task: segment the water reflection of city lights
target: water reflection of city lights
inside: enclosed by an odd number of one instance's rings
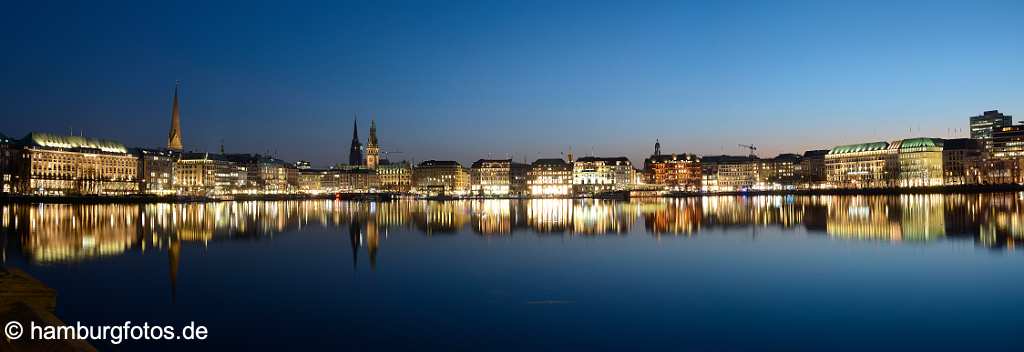
[[[388,237],[390,228],[414,228],[427,235],[454,234],[467,230],[483,235],[508,235],[519,234],[586,236],[629,234],[640,226],[652,236],[675,235],[693,236],[717,227],[802,227],[812,234],[819,233],[835,238],[925,242],[940,239],[970,239],[982,247],[1014,249],[1017,239],[1024,237],[1023,193],[1000,194],[871,196],[784,196],[744,197],[738,196],[637,199],[630,201],[564,199],[427,201],[351,202],[336,200],[227,202],[168,204],[41,204],[31,205],[7,204],[0,208],[0,225],[11,243],[29,258],[38,262],[67,262],[120,254],[130,250],[165,249],[172,243],[194,243],[203,245],[223,240],[271,237],[306,227],[339,228],[357,225],[359,238],[354,240],[358,247],[372,247],[373,257]]]

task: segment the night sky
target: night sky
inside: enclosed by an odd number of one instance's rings
[[[759,145],[761,157],[850,143],[920,136],[966,136],[967,118],[993,108],[1024,119],[1024,1],[901,2],[879,1],[725,1],[688,2],[504,1],[264,3],[248,2],[10,2],[0,14],[1,39],[0,132],[18,138],[31,131],[77,133],[118,140],[130,146],[163,146],[166,142],[174,81],[182,80],[182,126],[186,150],[216,151],[222,139],[228,152],[269,152],[288,160],[307,159],[320,167],[346,160],[353,115],[358,114],[364,144],[370,117],[376,117],[381,147],[396,159],[451,159],[467,162],[483,157],[556,157],[571,146],[577,155],[628,156],[638,165],[659,137],[665,153],[742,154],[739,143]]]

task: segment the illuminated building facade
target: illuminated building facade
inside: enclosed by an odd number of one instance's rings
[[[377,166],[376,170],[380,187],[381,190],[390,192],[407,193],[411,191],[413,183],[412,168],[408,162],[403,161],[395,163],[383,163]]]
[[[592,195],[604,192],[629,190],[635,181],[635,170],[627,157],[584,157],[576,160],[573,164],[573,192],[578,195]]]
[[[826,156],[826,175],[828,183],[833,187],[840,188],[868,188],[891,187],[895,186],[899,168],[898,149],[891,149],[888,142],[875,142],[833,147]]]
[[[572,166],[564,160],[560,158],[542,159],[533,162],[528,173],[528,185],[529,195],[533,197],[563,197],[572,195],[573,170]]]
[[[1024,125],[1002,126],[992,133],[991,147],[988,151],[988,159],[986,164],[988,171],[986,178],[988,182],[1000,184],[1024,183],[1024,148]]]
[[[447,161],[429,160],[420,163],[413,171],[413,180],[414,192],[423,195],[437,195],[458,196],[467,195],[471,188],[469,172],[456,161]]]
[[[480,159],[473,163],[470,168],[471,188],[472,195],[483,196],[506,196],[510,194],[510,169],[511,159],[505,159],[491,160],[487,159]]]
[[[282,193],[286,193],[290,191],[291,182],[289,182],[289,174],[294,168],[291,164],[284,161],[267,155],[251,154],[228,154],[223,156],[229,161],[237,165],[244,167],[246,171],[246,190],[252,192],[268,193],[273,194]],[[292,180],[296,179],[297,175],[292,175]]]
[[[380,190],[379,178],[375,171],[364,168],[351,168],[347,169],[307,169],[299,170],[298,180],[295,186],[299,192],[311,194],[328,193],[359,193],[374,192]]]
[[[943,146],[944,140],[936,138],[913,138],[889,142],[878,142],[841,146],[833,148],[826,157],[827,178],[830,186],[840,188],[926,187],[944,185]]]
[[[310,194],[317,194],[326,192],[323,180],[328,174],[327,170],[307,168],[298,169],[298,180],[295,186],[298,192]]]
[[[939,186],[943,185],[943,140],[936,138],[913,138],[890,143],[890,149],[896,150],[899,164],[898,181],[898,187],[920,187]]]
[[[987,150],[992,147],[993,138],[995,132],[1003,127],[1012,126],[1012,117],[1001,113],[998,110],[984,111],[981,115],[970,117],[970,138],[982,141],[982,147]]]
[[[946,139],[943,146],[942,159],[944,184],[949,185],[965,185],[980,184],[982,181],[983,151],[983,145],[981,141],[976,139],[962,138],[956,139]]]
[[[247,182],[247,171],[245,167],[232,162],[222,154],[200,153],[184,153],[176,163],[174,181],[175,185],[181,193],[193,195],[222,194],[238,193],[245,189]]]
[[[725,192],[742,191],[753,189],[759,182],[761,175],[760,171],[761,160],[755,156],[737,156],[722,155],[718,156],[703,156],[700,161],[702,170],[702,190],[710,192]]]
[[[321,176],[319,179],[320,185],[320,192],[335,193],[340,192],[343,187],[343,181],[340,169],[330,169],[326,170],[321,170]]]
[[[174,152],[169,150],[151,149],[141,149],[134,149],[134,153],[138,159],[138,168],[139,192],[143,194],[158,195],[171,195],[176,193],[176,189],[174,183],[174,169],[178,155]]]
[[[332,170],[328,175],[336,178],[337,182],[332,189],[333,191],[350,193],[365,192],[373,192],[378,190],[379,186],[378,176],[375,170],[364,168],[349,168],[347,169]]]
[[[761,189],[778,190],[782,190],[795,189],[798,183],[800,173],[802,168],[801,159],[801,155],[788,153],[786,154],[781,154],[771,159],[764,159],[760,160],[759,178],[755,188]]]
[[[657,148],[657,153],[644,160],[644,171],[648,176],[647,182],[670,190],[679,191],[696,191],[701,189],[701,177],[702,173],[700,160],[696,155],[690,154],[678,154],[664,155],[660,154],[660,148]]]
[[[19,142],[21,151],[12,162],[21,184],[22,193],[42,195],[126,195],[138,193],[137,157],[129,153],[123,145],[114,141],[75,136],[65,136],[42,133],[30,133]]]
[[[528,165],[514,162],[510,159],[480,159],[472,164],[470,169],[471,187],[471,193],[478,196],[493,197],[520,196],[526,194],[527,175],[529,169]]]

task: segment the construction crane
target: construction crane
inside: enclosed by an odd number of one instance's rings
[[[755,152],[757,149],[757,147],[753,145],[740,144],[738,145],[742,148],[748,149],[749,151],[749,156],[753,157],[757,156],[755,154]]]
[[[388,156],[394,154],[404,154],[402,151],[398,150],[394,150],[392,151],[382,151],[381,154],[383,154],[384,159],[388,159]]]

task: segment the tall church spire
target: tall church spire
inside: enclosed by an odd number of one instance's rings
[[[375,119],[371,119],[370,129],[368,143],[366,147],[366,166],[371,169],[375,169],[380,162],[379,153],[379,147],[377,138],[376,131]]]
[[[372,119],[371,122],[369,135],[368,146],[371,145],[378,145],[376,133],[375,119]]]
[[[171,125],[168,137],[167,148],[168,149],[176,151],[181,151],[183,148],[181,138],[179,103],[178,93],[179,91],[180,81],[176,81],[172,107]]]
[[[351,143],[349,157],[349,165],[362,165],[363,161],[362,156],[362,146],[359,140],[358,135],[358,127],[356,117],[354,114],[353,127],[353,137]]]
[[[353,127],[353,136],[352,140],[354,141],[358,141],[359,140],[358,135],[358,131],[357,118],[354,114]]]

